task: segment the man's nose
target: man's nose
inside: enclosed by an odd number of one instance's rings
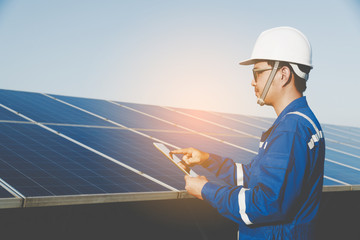
[[[255,87],[256,86],[256,82],[254,78],[253,78],[251,82],[251,86]]]

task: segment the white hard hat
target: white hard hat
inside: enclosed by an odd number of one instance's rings
[[[307,39],[305,35],[298,30],[294,28],[290,27],[277,27],[265,31],[261,33],[258,37],[251,55],[251,58],[244,61],[240,62],[241,65],[250,65],[254,63],[259,60],[270,60],[287,62],[295,64],[291,64],[296,74],[303,78],[307,78],[307,74],[303,75],[301,70],[298,75],[298,68],[296,64],[300,64],[312,68],[312,52],[310,43]]]

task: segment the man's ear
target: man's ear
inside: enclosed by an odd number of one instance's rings
[[[284,66],[280,69],[281,77],[281,83],[282,87],[284,87],[290,83],[292,77],[292,73],[289,68],[290,67]]]

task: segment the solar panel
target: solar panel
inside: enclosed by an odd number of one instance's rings
[[[193,146],[203,150],[231,158],[240,163],[247,163],[257,154],[260,134],[272,125],[272,119],[222,113],[100,100],[6,90],[0,90],[0,186],[0,207],[38,206],[68,204],[165,199],[172,199],[188,197],[184,190],[184,175],[153,146],[154,141],[161,142],[172,148]],[[327,145],[324,186],[334,189],[339,187],[356,188],[360,183],[360,149],[357,144],[360,140],[360,129],[323,124]],[[199,166],[193,170],[215,181],[215,177]]]
[[[77,110],[60,102],[54,100],[42,94],[26,92],[22,92],[5,90],[0,90],[0,103],[38,122],[56,123],[77,124],[90,124],[105,126],[113,126],[109,123],[93,117],[83,112]]]
[[[7,190],[2,187],[0,187],[0,198],[12,198],[15,196],[11,195],[11,193],[7,191]]]
[[[249,133],[253,135],[257,138],[261,137],[262,132],[267,130],[271,125],[270,123],[258,121],[257,119],[248,118],[244,117],[240,118],[236,116],[231,116],[229,113],[228,115],[211,112],[196,110],[173,108],[181,114],[186,114],[189,116],[193,116],[207,121],[213,123],[217,124],[225,128],[225,127],[230,128],[235,132],[244,132]]]
[[[0,108],[0,112],[1,120],[0,120],[1,122],[6,121],[6,122],[13,121],[24,121],[24,119],[10,112],[3,108]]]
[[[54,126],[54,129],[78,141],[80,141],[84,144],[126,164],[159,180],[165,182],[178,189],[183,188],[184,182],[183,175],[170,161],[166,161],[162,158],[156,158],[154,159],[150,156],[158,156],[159,154],[152,144],[153,140],[134,133],[127,130],[117,129],[101,129],[95,128],[73,127]]]
[[[129,128],[155,130],[153,129],[162,130],[169,130],[176,131],[180,130],[175,126],[172,126],[168,124],[162,122],[148,116],[143,115],[139,116],[139,114],[126,108],[120,107],[108,101],[93,99],[89,99],[52,95],[65,104],[70,104],[96,114],[110,120],[123,125]],[[116,126],[115,124],[111,126]]]
[[[49,196],[83,194],[92,194],[126,192],[163,191],[167,189],[157,184],[142,177],[137,174],[110,161],[57,135],[45,130],[34,124],[22,124],[9,123],[0,125],[1,147],[0,176],[9,184],[26,197],[39,196]],[[131,179],[131,181],[126,181],[126,179]]]

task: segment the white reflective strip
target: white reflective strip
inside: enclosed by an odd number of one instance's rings
[[[317,142],[320,138],[317,134],[313,134],[315,135],[312,135],[311,140],[314,140],[312,141]]]
[[[243,171],[242,164],[238,163],[234,163],[236,164],[237,174],[237,186],[243,186]]]
[[[313,121],[306,115],[300,112],[296,111],[297,112],[290,112],[287,114],[295,114],[303,117],[311,123],[315,130],[318,135],[320,136],[320,132]]]
[[[246,208],[245,195],[245,191],[250,190],[246,188],[242,188],[239,193],[238,200],[239,208],[239,212],[243,221],[248,225],[253,224],[249,219],[248,215],[246,213]]]
[[[297,64],[295,64],[289,63],[293,69],[297,76],[298,76],[306,81],[308,80],[308,74],[300,70],[300,69]]]
[[[301,116],[307,120],[311,123],[316,132],[316,134],[312,135],[312,136],[309,142],[308,141],[308,145],[310,149],[310,150],[314,147],[315,143],[319,141],[323,136],[322,131],[319,131],[317,127],[313,121],[306,115],[300,112],[296,111],[297,112],[290,112],[287,114],[295,114]]]
[[[308,143],[309,148],[310,150],[313,149],[314,145],[314,142],[312,138]]]
[[[260,142],[259,144],[259,148],[261,148],[266,149],[267,145],[268,142]]]

